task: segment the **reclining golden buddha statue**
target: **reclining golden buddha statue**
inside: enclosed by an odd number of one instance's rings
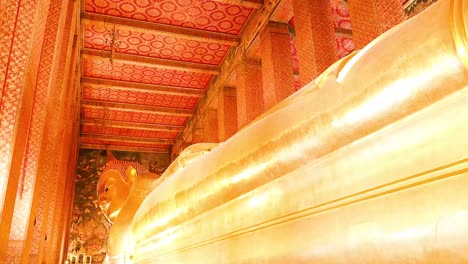
[[[168,176],[183,168],[192,161],[208,152],[218,144],[212,143],[202,143],[190,146],[183,151],[179,156],[165,171],[162,175],[151,173],[141,163],[127,161],[117,160],[110,151],[107,151],[108,160],[105,167],[102,172],[97,185],[97,189],[99,205],[105,216],[112,225],[109,236],[107,254],[106,258],[108,263],[124,263],[130,261],[125,259],[126,254],[130,241],[129,233],[133,218],[137,210],[146,196],[160,184]]]
[[[424,12],[390,30],[361,50],[337,62],[314,81],[267,112],[232,137],[181,168],[169,172],[157,182],[144,200],[137,206],[126,231],[128,242],[118,254],[123,254],[122,261],[136,263],[468,263],[468,3],[463,0],[440,0]]]

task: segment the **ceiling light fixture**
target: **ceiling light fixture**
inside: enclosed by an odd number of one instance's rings
[[[119,48],[123,42],[120,39],[120,37],[117,29],[114,23],[113,26],[112,30],[109,30],[105,37],[105,45],[106,45],[103,50],[106,50],[108,46],[110,49],[110,63],[113,65],[114,56],[116,51],[116,48]]]

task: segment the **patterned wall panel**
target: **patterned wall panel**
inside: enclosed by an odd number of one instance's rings
[[[141,111],[137,112],[122,110],[109,109],[97,108],[86,106],[82,106],[82,118],[97,119],[104,119],[114,121],[118,121],[138,123],[154,124],[169,125],[180,126],[184,125],[188,118],[189,117],[183,116],[179,116],[159,114],[156,113],[142,112]]]
[[[1,13],[4,19],[2,19],[2,37],[0,40],[0,57],[2,62],[0,65],[1,86],[0,87],[1,94],[0,101],[0,196],[0,208],[3,208],[5,191],[9,168],[9,163],[11,158],[16,120],[20,99],[28,53],[31,42],[31,38],[34,22],[37,0],[21,2],[14,0],[6,0]]]
[[[97,125],[83,125],[81,128],[82,133],[89,134],[107,135],[124,136],[135,137],[154,138],[158,138],[175,139],[179,132],[167,131],[156,131],[137,129],[122,128],[110,127],[105,127]]]
[[[335,39],[336,47],[338,54],[338,58],[342,58],[349,54],[355,49],[354,44],[351,33],[351,23],[349,14],[347,4],[344,0],[330,0],[331,12],[333,17],[335,30]],[[296,39],[294,35],[291,38],[291,50],[293,62],[293,68],[296,73],[300,72]],[[295,89],[298,90],[301,88],[300,77],[299,75],[294,75],[294,81]],[[294,16],[288,22],[293,28],[295,25]]]
[[[347,4],[344,0],[331,0],[330,3],[331,5],[332,15],[334,19],[334,23],[336,28],[351,29],[351,23],[348,9]]]
[[[338,53],[339,58],[342,58],[349,54],[355,50],[354,42],[353,41],[352,36],[343,34],[336,33],[336,42]]]
[[[34,102],[34,106],[27,140],[26,151],[23,162],[13,216],[12,227],[9,240],[25,240],[26,228],[28,223],[32,200],[37,166],[42,139],[42,134],[45,122],[47,92],[49,87],[56,39],[57,29],[61,7],[61,0],[52,0],[50,4],[48,14],[44,40],[36,87]]]
[[[135,54],[145,56],[189,62],[219,65],[228,51],[230,47],[229,45],[205,42],[194,40],[189,40],[177,37],[170,36],[158,35],[151,31],[134,29],[130,30],[117,28],[115,32],[116,41],[115,39],[116,47],[114,51],[129,54]],[[112,38],[113,27],[109,24],[97,24],[84,23],[84,47],[87,48],[102,50],[110,50],[109,42]]]
[[[55,87],[49,95],[50,97],[46,129],[48,129],[43,146],[42,152],[48,155],[41,155],[41,161],[39,164],[38,174],[42,177],[46,177],[45,186],[40,186],[41,190],[46,197],[45,208],[38,208],[38,226],[45,227],[45,234],[38,228],[34,230],[34,237],[39,236],[39,244],[33,244],[31,250],[31,254],[42,254],[42,258],[38,260],[38,263],[52,263],[57,262],[57,245],[51,244],[58,238],[57,227],[59,223],[53,221],[56,220],[55,214],[63,211],[59,206],[62,199],[59,197],[62,192],[61,182],[65,179],[67,162],[65,158],[71,147],[67,140],[65,131],[70,127],[73,119],[69,117],[70,106],[76,104],[70,102],[70,98],[73,94],[73,87],[67,87],[62,90],[62,85],[66,84],[69,76],[70,71],[66,71],[71,65],[66,64],[71,60],[67,60],[73,43],[73,34],[72,30],[76,28],[76,25],[72,25],[73,15],[76,7],[73,2],[67,1],[63,1],[65,9],[61,11],[65,19],[61,19],[62,23],[60,26],[63,30],[63,34],[59,38],[59,45],[60,49],[56,51],[56,62],[59,66],[58,77],[54,79]],[[56,162],[64,158],[65,162]],[[63,144],[56,144],[60,142]]]
[[[290,36],[291,52],[293,66],[294,76],[294,88],[296,91],[300,89],[302,87],[300,82],[300,78],[299,74],[296,74],[300,72],[299,66],[299,62],[297,49],[297,45],[296,40],[294,36]],[[294,26],[294,20],[292,19],[288,22],[293,26]]]
[[[47,246],[45,236],[51,237],[51,233],[46,231],[46,234],[42,233],[42,228],[51,226],[52,222],[53,209],[49,207],[56,188],[55,184],[56,174],[61,175],[58,171],[58,146],[62,146],[55,142],[59,142],[58,137],[61,123],[63,128],[65,126],[64,122],[58,118],[60,102],[59,98],[62,90],[58,84],[62,83],[64,74],[63,70],[64,68],[66,52],[61,52],[68,44],[68,38],[64,38],[61,34],[59,40],[60,42],[59,49],[54,52],[61,54],[56,54],[56,63],[61,66],[57,78],[53,80],[55,84],[49,94],[48,108],[45,128],[43,133],[48,136],[43,138],[47,143],[42,143],[41,153],[47,153],[40,156],[38,163],[37,175],[39,175],[37,184],[38,192],[37,197],[35,193],[34,199],[37,199],[37,207],[34,212],[36,216],[37,221],[36,225],[41,228],[35,228],[32,232],[32,243],[30,251],[30,263],[41,263],[48,254],[43,254],[43,258],[39,260],[39,255],[40,251],[50,253],[50,251],[45,251],[44,246]],[[63,20],[59,27],[63,29],[64,26]],[[50,111],[52,107],[54,111]]]
[[[293,66],[293,70],[296,72],[300,71],[299,70],[299,62],[298,58],[297,45],[296,40],[294,36],[290,36],[291,53]]]
[[[294,75],[294,88],[297,92],[300,88],[302,88],[300,81],[300,79],[299,75]]]
[[[351,28],[351,22],[347,3],[343,0],[331,0],[332,15],[333,15],[335,27],[338,30],[344,29],[342,34],[341,32],[336,32],[336,45],[338,53],[338,58],[342,58],[350,53],[355,50],[354,42],[352,36],[350,32]],[[343,33],[348,31],[350,33]]]
[[[111,64],[110,59],[101,57],[89,56],[82,56],[83,74],[84,77],[93,77],[114,80],[127,81],[152,84],[195,88],[205,89],[212,77],[212,75],[203,73],[164,69],[153,67],[140,65],[130,64],[119,61],[115,61]]]
[[[118,1],[108,0],[85,0],[85,11],[89,12],[135,19],[165,24],[205,30],[225,33],[237,35],[249,17],[253,9],[218,2],[209,0],[181,0],[175,1],[167,0],[149,1],[143,0],[139,1],[129,0],[122,0]]]
[[[102,101],[113,102],[137,104],[164,107],[188,109],[192,109],[198,101],[200,97],[184,96],[159,93],[148,91],[136,91],[123,88],[111,87],[104,87],[97,85],[93,85],[83,84],[82,87],[83,99],[98,100]]]

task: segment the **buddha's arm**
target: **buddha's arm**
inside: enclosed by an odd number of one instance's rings
[[[182,169],[192,162],[196,160],[209,152],[216,147],[219,143],[198,143],[190,146],[183,150],[180,154],[170,165],[164,172],[159,181],[162,182],[173,175],[178,171]]]
[[[238,207],[236,212],[249,219],[229,219],[235,223],[222,223],[227,219],[220,215],[217,221],[212,217],[204,221],[211,223],[208,230],[201,228],[203,222],[197,222],[202,215],[218,209],[228,207],[227,201],[240,201],[242,196],[285,175],[293,174],[301,168],[325,161],[327,156],[378,131],[433,104],[457,91],[462,91],[468,83],[466,44],[466,6],[460,10],[462,1],[441,0],[425,12],[388,32],[349,59],[337,63],[316,80],[297,94],[287,99],[277,107],[197,161],[189,165],[162,183],[143,203],[136,216],[133,228],[133,234],[138,259],[159,256],[201,243],[217,237],[221,239],[231,233],[246,228],[242,223],[262,224],[249,217],[249,207]],[[276,216],[287,213],[287,208],[279,206]],[[280,192],[294,192],[290,185],[283,185],[289,187]],[[228,229],[235,225],[239,229]]]

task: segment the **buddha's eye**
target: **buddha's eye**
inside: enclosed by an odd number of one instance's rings
[[[104,190],[106,193],[108,192],[109,188],[106,186]]]

